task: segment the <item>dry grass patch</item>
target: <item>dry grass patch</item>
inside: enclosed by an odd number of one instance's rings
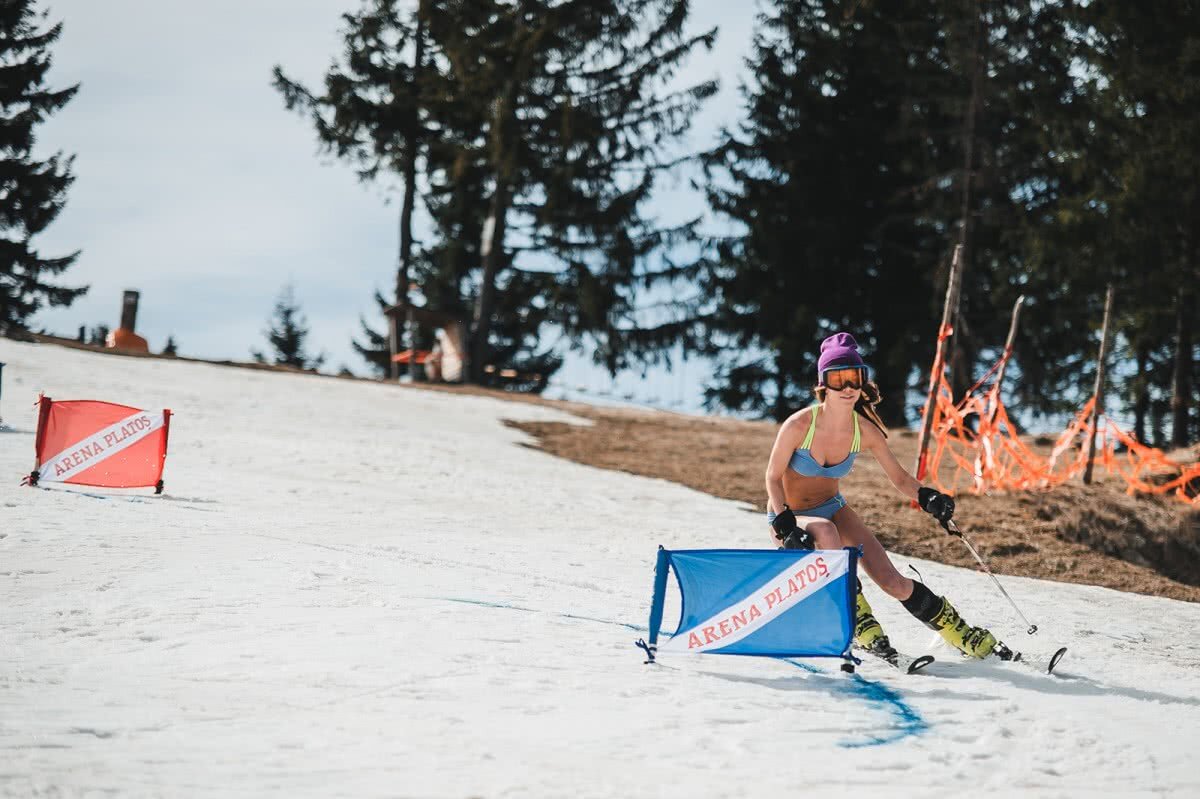
[[[1092,487],[1069,483],[1051,492],[960,496],[957,519],[995,572],[1090,585],[1190,601],[1200,601],[1200,513],[1165,497],[1132,497],[1125,494],[1121,483],[1102,475]],[[595,422],[589,428],[559,423],[513,423],[537,438],[543,451],[584,464],[673,481],[712,495],[745,502],[765,510],[764,470],[776,430],[775,424],[647,411],[572,405],[566,408]],[[890,551],[970,568],[977,566],[964,546],[931,522],[928,516],[910,507],[894,490],[877,464],[870,457],[861,459],[842,486],[843,493]],[[766,519],[748,518],[745,527],[729,531],[731,546],[763,546]],[[915,457],[916,435],[907,431],[892,431],[891,443],[902,463],[910,464]]]

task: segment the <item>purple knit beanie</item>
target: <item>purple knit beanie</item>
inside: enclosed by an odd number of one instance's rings
[[[822,376],[826,369],[835,366],[866,366],[858,351],[858,346],[855,340],[849,333],[839,332],[825,339],[821,344],[818,365],[818,377]]]

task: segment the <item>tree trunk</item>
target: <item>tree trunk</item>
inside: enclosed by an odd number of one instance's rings
[[[1139,442],[1146,443],[1146,419],[1150,403],[1148,370],[1149,352],[1145,342],[1138,345],[1136,357],[1137,369],[1134,386],[1135,391],[1134,410],[1135,421],[1134,430],[1134,436]]]
[[[415,181],[415,158],[408,157],[403,172],[404,189],[400,217],[399,233],[400,241],[398,265],[395,288],[397,304],[408,304],[409,292],[412,240],[412,219],[415,207],[415,191],[409,188]]]
[[[1172,430],[1171,444],[1175,447],[1184,447],[1190,445],[1190,419],[1193,400],[1193,327],[1196,313],[1194,288],[1184,283],[1179,286],[1176,297],[1176,349],[1171,400]]]
[[[950,364],[950,385],[956,402],[963,399],[967,392],[974,384],[974,375],[973,370],[978,358],[978,348],[971,334],[971,330],[965,320],[965,315],[961,309],[954,327],[956,332],[950,341],[957,340]]]
[[[396,290],[397,304],[407,304],[412,245],[412,219],[415,206],[416,182],[416,168],[420,137],[419,121],[415,113],[403,134],[406,140],[404,164],[402,169],[404,186],[400,222],[400,241],[399,262],[396,280]],[[419,77],[423,64],[425,44],[425,1],[419,3],[415,36],[414,75]]]
[[[973,16],[972,43],[970,62],[970,92],[963,124],[963,148],[964,152],[960,214],[960,236],[962,275],[967,273],[971,255],[972,211],[972,189],[974,170],[976,127],[983,73],[982,61],[984,40],[983,9],[973,2],[966,4]],[[946,357],[951,366],[951,387],[956,400],[961,399],[972,384],[972,371],[977,351],[964,322],[964,314],[960,311],[953,323],[956,333],[946,344],[953,349]],[[963,305],[970,306],[970,296],[963,290]],[[965,277],[962,284],[965,290]]]
[[[1150,412],[1151,434],[1151,446],[1162,450],[1166,444],[1166,439],[1163,430],[1167,408],[1167,403],[1162,400],[1158,400],[1151,403]]]
[[[789,377],[780,366],[777,357],[776,362],[775,384],[776,386],[776,396],[772,415],[776,422],[781,422],[788,417],[793,410],[786,398],[786,389],[789,382]]]
[[[902,427],[907,425],[907,420],[905,404],[906,384],[905,376],[898,370],[888,370],[886,374],[882,371],[871,376],[879,387],[882,400],[877,409],[883,422],[890,427]]]
[[[495,304],[496,278],[506,259],[504,245],[507,217],[512,198],[511,176],[513,172],[514,133],[515,123],[513,119],[517,87],[515,80],[506,87],[504,95],[496,100],[492,126],[492,159],[495,170],[495,188],[490,202],[488,222],[485,226],[481,252],[483,264],[481,282],[474,315],[470,353],[469,373],[473,382],[481,383],[488,356],[488,341]]]
[[[511,199],[510,189],[505,181],[498,179],[490,204],[488,223],[485,227],[485,236],[481,282],[475,310],[473,324],[470,371],[473,382],[481,382],[488,355],[488,341],[495,302],[497,274],[504,264],[504,242],[507,212]]]
[[[409,301],[409,289],[411,266],[412,238],[412,219],[415,207],[417,158],[420,145],[420,123],[415,109],[414,114],[404,133],[405,141],[405,157],[402,170],[404,184],[399,224],[399,249],[395,288],[396,305],[407,305]],[[419,79],[423,63],[425,43],[425,21],[427,0],[422,0],[418,5],[416,19],[414,65],[414,78]],[[398,377],[398,364],[391,363],[392,379]],[[410,376],[414,374],[415,358],[410,358],[409,367]],[[408,340],[409,349],[415,349],[413,342]],[[398,339],[392,346],[393,352],[399,344]]]

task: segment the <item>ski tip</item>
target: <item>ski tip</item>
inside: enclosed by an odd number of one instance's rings
[[[935,661],[934,657],[930,655],[924,655],[913,659],[906,670],[908,674],[913,674],[918,672]]]
[[[1065,655],[1067,651],[1067,647],[1061,647],[1050,658],[1047,668],[1047,673],[1052,674],[1059,663]]]

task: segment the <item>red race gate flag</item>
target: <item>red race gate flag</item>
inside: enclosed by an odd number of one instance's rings
[[[35,486],[43,482],[56,482],[110,488],[155,487],[157,493],[163,492],[162,474],[167,450],[170,410],[148,411],[101,401],[55,401],[43,396],[39,398],[38,426],[35,441],[36,463],[26,482]]]

